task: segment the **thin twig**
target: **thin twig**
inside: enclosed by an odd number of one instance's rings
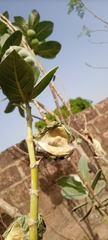
[[[56,88],[54,84],[52,83],[54,82],[50,82],[49,84],[51,91],[55,92],[53,91],[57,92],[55,93],[57,94],[53,96],[54,98],[55,103],[57,107],[58,109],[59,103],[58,106],[57,105],[58,100],[57,99],[56,95],[59,97],[62,102],[70,114],[71,116],[72,114],[70,107],[70,106],[67,105],[60,93]],[[40,62],[38,58],[38,63],[42,72],[43,72],[45,75],[46,71],[43,66],[41,62]],[[56,98],[56,102],[55,100]],[[56,74],[55,75],[56,77]]]
[[[108,67],[96,67],[89,64],[85,62],[85,64],[89,67],[96,69],[108,69]]]
[[[87,188],[91,194],[92,196],[101,208],[106,214],[107,216],[108,214],[108,212],[104,205],[100,200],[93,190],[86,181],[82,174],[74,162],[75,161],[71,161],[71,163],[76,172]]]
[[[39,111],[43,119],[46,123],[47,124],[49,124],[49,122],[46,117],[46,116],[40,107],[37,101],[33,99],[32,101]]]
[[[99,45],[104,44],[108,44],[108,42],[105,41],[101,42],[95,42],[88,40],[91,44],[97,44],[95,45],[101,44]]]
[[[85,6],[85,4],[81,1],[82,4],[84,8],[96,18],[102,22],[108,25],[108,22],[104,20],[95,14],[89,9]]]
[[[53,112],[50,110],[45,106],[41,103],[37,101],[37,102],[40,106],[41,107],[48,113],[53,117],[57,120],[55,121],[58,121],[59,123],[60,120],[58,116]]]
[[[74,132],[88,143],[88,145],[91,145],[95,151],[96,151],[100,158],[106,162],[108,165],[108,160],[97,150],[91,142],[89,142],[87,138],[79,132],[73,128],[71,127],[70,127],[73,132]]]
[[[21,215],[21,214],[18,209],[12,206],[5,201],[1,198],[0,199],[0,208],[13,218],[19,215]]]

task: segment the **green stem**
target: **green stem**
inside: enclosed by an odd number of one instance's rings
[[[35,156],[33,140],[32,128],[32,124],[31,107],[28,105],[30,104],[26,104],[27,122],[27,129],[28,133],[27,142],[28,149],[30,161],[31,171],[31,184],[30,201],[30,218],[29,233],[30,237],[28,238],[31,240],[38,240],[38,197],[38,165],[36,165],[36,160]]]
[[[102,216],[104,220],[108,225],[108,218],[106,218],[106,217],[99,208],[96,207],[96,208],[101,216]]]

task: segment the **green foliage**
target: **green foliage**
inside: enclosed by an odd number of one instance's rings
[[[84,10],[82,1],[78,0],[70,0],[68,6],[69,4],[68,14],[69,14],[74,10],[75,10],[80,18],[83,18],[84,14]]]
[[[35,9],[29,14],[28,21],[26,21],[23,17],[19,16],[15,16],[14,19],[13,25],[15,26],[18,31],[15,31],[13,34],[10,30],[4,23],[0,21],[0,59],[1,59],[5,51],[11,46],[19,46],[21,42],[22,38],[22,35],[24,35],[27,42],[34,52],[36,54],[42,57],[52,59],[50,58],[54,58],[57,55],[61,48],[61,44],[59,42],[55,41],[47,41],[46,43],[46,38],[47,38],[52,34],[54,27],[54,26],[53,22],[49,21],[41,21],[40,23],[40,15]],[[3,15],[9,19],[9,15],[7,11],[2,14]]]
[[[79,97],[75,99],[71,99],[69,100],[70,104],[70,107],[73,114],[77,113],[85,109],[86,108],[90,107],[92,103],[92,101],[84,99],[83,99],[80,97]],[[39,130],[42,130],[46,125],[44,121],[41,120],[35,123],[35,127]],[[62,105],[61,108],[64,119],[66,119],[69,115],[69,113],[64,105]],[[48,113],[47,112],[46,117],[50,122],[55,120],[53,116],[52,116]],[[57,107],[53,112],[58,116],[59,116],[59,113]]]
[[[59,43],[56,41],[46,41],[48,42],[44,42],[42,43],[37,45],[36,43],[36,48],[34,49],[35,53],[44,58],[46,58],[51,59],[55,57],[58,52],[59,52],[61,47]]]
[[[39,22],[40,18],[39,13],[34,9],[29,16],[28,23],[24,18],[20,16],[14,18],[15,20],[14,26],[17,28],[14,28],[5,18],[5,22],[1,14],[0,28],[0,87],[2,91],[8,100],[9,101],[5,110],[5,113],[10,113],[17,107],[21,116],[23,117],[26,109],[27,121],[27,125],[28,139],[27,144],[30,161],[31,164],[36,164],[34,144],[30,139],[33,139],[32,132],[32,121],[31,108],[29,104],[36,97],[45,89],[50,82],[56,71],[58,67],[52,69],[40,78],[40,69],[35,54],[48,58],[54,58],[59,51],[61,46],[58,42],[52,41],[48,42],[44,42],[47,37],[52,33],[53,29],[53,22],[47,21]],[[38,196],[35,194],[31,194],[30,201],[30,220],[37,223],[28,225],[28,216],[19,216],[8,229],[4,234],[7,240],[18,238],[16,239],[39,239],[39,240],[43,239],[43,234],[46,230],[46,226],[43,220],[41,215],[38,215]],[[38,191],[38,168],[31,168],[31,189],[33,193]],[[31,39],[34,52],[29,50],[31,45]],[[8,18],[8,11],[3,14]],[[73,148],[69,146],[71,152],[73,152]],[[2,19],[5,23],[1,23]],[[35,44],[33,41],[34,38]]]
[[[39,78],[40,74],[40,70],[35,54],[40,56],[46,58],[54,58],[61,48],[61,44],[55,41],[50,41],[46,42],[46,38],[50,36],[53,31],[54,26],[53,22],[49,21],[44,21],[40,22],[40,15],[35,9],[29,14],[28,21],[21,16],[15,16],[13,25],[17,30],[13,32],[8,28],[8,24],[6,24],[0,21],[0,60],[1,64],[0,67],[1,71],[0,76],[0,83],[3,93],[8,97],[9,101],[5,110],[5,113],[9,113],[13,111],[17,106],[21,116],[24,116],[24,109],[21,105],[24,103],[39,95],[49,83],[53,75],[57,68],[53,69],[46,74],[40,80]],[[22,46],[22,35],[27,43],[31,47],[34,52],[34,54],[26,48]],[[7,11],[2,14],[9,20],[9,15]],[[11,79],[8,83],[8,76]],[[8,71],[4,70],[8,68]]]
[[[51,80],[54,74],[58,67],[55,68],[51,70],[43,76],[37,84],[36,84],[34,71],[34,67],[35,63],[33,64],[29,64],[28,59],[30,59],[30,63],[35,61],[34,56],[33,54],[33,58],[31,52],[23,48],[20,49],[23,53],[26,60],[24,60],[14,49],[13,51],[7,50],[7,51],[3,57],[3,60],[0,65],[0,85],[2,89],[3,92],[9,100],[10,102],[7,107],[5,111],[8,113],[14,110],[14,108],[13,104],[18,106],[23,104],[24,103],[28,104],[27,103],[31,100],[37,96],[44,90]],[[20,110],[19,110],[21,115],[23,115],[22,111]],[[38,67],[36,64],[36,68],[38,72]]]
[[[50,59],[55,57],[60,50],[61,49],[61,45],[59,42],[55,41],[47,41],[46,43],[46,38],[47,38],[52,34],[54,26],[53,22],[49,21],[41,21],[40,23],[40,14],[36,11],[38,10],[32,10],[32,11],[29,16],[27,21],[23,18],[20,16],[14,17],[15,22],[12,24],[15,26],[22,32],[26,39],[28,43],[34,52],[36,54],[42,57]]]
[[[10,37],[8,37],[8,38],[5,42],[2,48],[2,49],[3,55],[7,49],[11,46],[15,46],[13,45],[18,46],[19,46],[21,42],[22,38],[22,34],[21,31],[17,30],[19,31],[15,31],[13,34],[12,33]]]
[[[84,25],[83,24],[82,31],[78,36],[79,37],[80,37],[84,34],[89,37],[91,37],[91,31]]]
[[[62,194],[65,198],[73,200],[71,199],[84,199],[82,198],[87,197],[86,189],[82,182],[81,181],[77,181],[74,177],[69,176],[66,176],[62,177],[57,180],[57,184],[63,187],[61,191]]]
[[[80,159],[79,164],[78,162],[78,167],[85,179],[89,184],[90,181],[88,169],[88,164],[86,159],[83,155]]]
[[[34,75],[34,85],[35,85],[39,77],[40,73],[40,71],[38,63],[36,58],[34,54],[29,50],[23,47],[19,46],[13,46],[9,48],[5,53],[2,58],[3,61],[14,49],[18,54],[19,54],[21,58],[27,62],[31,67]]]
[[[62,187],[61,192],[62,195],[66,198],[72,200],[84,199],[86,197],[90,198],[83,203],[79,205],[77,205],[74,209],[73,207],[73,211],[75,211],[84,206],[90,203],[92,204],[92,205],[85,215],[78,221],[80,221],[84,220],[91,212],[94,204],[94,206],[98,203],[96,203],[94,198],[86,187],[87,182],[89,185],[90,181],[88,167],[88,163],[87,159],[83,156],[82,156],[79,161],[78,166],[79,171],[81,172],[85,180],[83,183],[79,176],[75,174],[74,176],[64,176],[58,179],[57,180],[57,184],[61,186]],[[105,184],[106,184],[104,180],[99,180],[101,174],[101,170],[98,170],[91,184],[91,188],[94,190],[97,195],[105,188]],[[105,201],[103,200],[102,200],[103,202]],[[96,209],[98,209],[97,207]],[[106,202],[106,199],[105,200]]]

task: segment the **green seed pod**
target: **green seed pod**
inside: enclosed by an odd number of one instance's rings
[[[33,39],[32,39],[31,43],[30,43],[32,48],[35,49],[37,46],[39,42],[37,38]]]
[[[31,38],[35,37],[36,34],[34,30],[32,29],[28,29],[27,31],[27,35],[30,39]]]
[[[14,49],[20,56],[21,58],[22,56],[23,60],[24,60],[29,64],[33,71],[34,75],[34,85],[35,85],[38,79],[40,74],[40,70],[37,60],[35,56],[32,52],[25,48],[18,46],[11,46],[5,53],[2,58],[2,62]]]

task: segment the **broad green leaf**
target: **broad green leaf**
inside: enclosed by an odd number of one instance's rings
[[[6,54],[4,54],[2,59],[6,58],[14,49],[28,64],[29,64],[33,71],[34,75],[34,85],[35,85],[37,81],[40,74],[40,71],[36,57],[32,52],[27,49],[20,46],[12,46],[4,53]]]
[[[10,37],[8,37],[3,46],[2,50],[3,54],[10,46],[16,45],[16,46],[20,45],[22,37],[22,35],[21,31],[17,30],[19,31],[15,31],[12,35],[11,33]]]
[[[84,206],[85,206],[92,201],[87,201],[83,203],[78,205],[72,209],[72,213],[73,212]]]
[[[13,103],[9,102],[8,103],[4,112],[7,113],[8,113],[12,112],[15,108],[16,107]]]
[[[22,31],[25,36],[28,28],[27,23],[27,22],[23,17],[19,16],[15,16],[14,18],[15,22],[11,23],[18,28],[18,29]]]
[[[39,22],[34,28],[34,29],[36,33],[36,37],[39,41],[43,41],[44,40],[52,33],[54,24],[52,23],[54,22],[48,21],[41,21],[43,22]]]
[[[38,45],[37,46],[36,51],[35,49],[35,53],[42,57],[50,59],[54,58],[60,50],[61,48],[61,44],[59,42],[53,41],[48,41],[43,43],[42,43]]]
[[[40,18],[40,14],[38,12],[38,10],[37,12],[34,8],[34,11],[33,9],[28,18],[28,28],[32,28],[39,22]]]
[[[97,171],[95,176],[94,177],[93,182],[92,180],[91,188],[94,190],[97,183],[100,178],[102,170],[101,169]]]
[[[15,16],[14,19],[16,24],[21,25],[22,25],[22,26],[26,24],[27,22],[23,17],[19,16]]]
[[[21,103],[27,103],[31,98],[31,94],[33,89],[34,83],[34,77],[33,72],[30,66],[19,56],[15,50],[12,52],[1,62],[0,67],[0,85],[3,91],[3,92],[12,103],[20,104]]]
[[[19,112],[22,117],[25,117],[25,111],[21,108],[23,107],[18,106],[18,108]]]
[[[83,220],[87,217],[88,217],[92,210],[93,206],[91,206],[91,207],[87,213],[81,218],[80,218],[78,222],[84,221]]]
[[[94,191],[97,195],[105,188],[106,182],[103,180],[99,180],[97,183],[95,188]]]
[[[82,156],[79,161],[78,166],[78,167],[81,172],[83,176],[89,184],[89,182],[90,182],[88,168],[88,163],[86,157]]]
[[[69,187],[64,187],[61,189],[61,193],[65,198],[73,200],[71,199],[78,199],[76,200],[81,199],[85,199],[83,198],[87,197],[87,195],[86,191],[82,190],[78,191],[77,189]]]
[[[75,180],[73,177],[69,176],[62,176],[64,177],[59,177],[61,178],[57,179],[57,184],[63,187],[68,187],[75,188],[81,190],[86,188],[81,184],[83,183],[80,182]]]
[[[35,86],[32,93],[32,99],[38,96],[47,86],[50,82],[54,74],[58,68],[59,67],[56,67],[52,69],[44,75],[41,79]]]

